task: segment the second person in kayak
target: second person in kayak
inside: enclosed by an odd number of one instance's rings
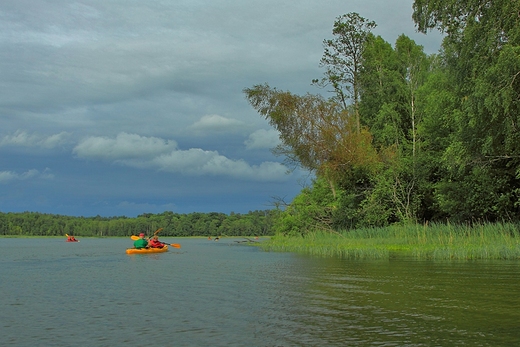
[[[154,235],[150,241],[149,240],[148,246],[152,248],[162,248],[164,247],[164,243],[160,242],[157,235]]]

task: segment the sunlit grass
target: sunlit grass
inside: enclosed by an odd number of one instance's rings
[[[264,250],[269,251],[298,252],[320,256],[336,256],[359,259],[383,259],[395,256],[407,256],[419,259],[449,259],[458,260],[481,259],[520,259],[520,234],[518,225],[507,223],[497,223],[468,226],[458,225],[421,225],[393,226],[385,228],[371,228],[348,231],[342,233],[316,232],[310,233],[303,236],[289,236],[277,235],[260,245]]]

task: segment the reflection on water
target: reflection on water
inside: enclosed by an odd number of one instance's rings
[[[80,243],[68,243],[55,239],[0,239],[0,346],[347,346],[516,346],[520,340],[520,263],[508,261],[478,262],[435,262],[404,260],[376,261],[355,261],[320,258],[283,253],[268,253],[224,239],[215,242],[204,239],[173,239],[164,241],[182,243],[182,249],[154,255],[126,255],[124,251],[133,241],[124,239],[82,239]]]

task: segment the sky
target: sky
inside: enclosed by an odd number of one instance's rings
[[[324,69],[318,65],[323,53],[323,40],[332,38],[333,22],[339,16],[353,11],[378,24],[374,32],[393,45],[399,35],[406,34],[430,54],[439,51],[441,39],[440,33],[418,34],[411,17],[413,0],[262,0],[250,1],[240,0],[3,0],[0,4],[0,212],[35,212],[75,216],[134,217],[144,213],[180,213],[203,212],[242,213],[273,208],[276,202],[290,202],[313,177],[303,170],[290,171],[271,150],[278,142],[278,133],[247,102],[243,89],[266,83],[275,88],[299,94],[324,92],[311,85],[312,79],[323,77]]]

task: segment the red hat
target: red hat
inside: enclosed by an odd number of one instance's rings
[[[140,233],[139,235],[140,237],[143,236],[144,238],[145,234],[144,233]]]

